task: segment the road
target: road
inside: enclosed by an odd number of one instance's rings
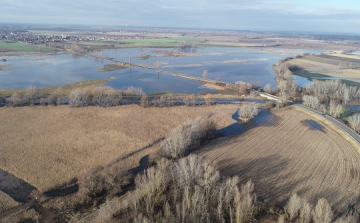
[[[327,115],[322,115],[324,114],[320,112],[311,108],[305,106],[301,104],[294,104],[291,106],[298,107],[299,107],[307,110],[317,114],[325,118],[329,121],[336,125],[337,126],[341,129],[343,130],[351,136],[360,144],[360,135],[350,128],[344,124],[337,120]]]

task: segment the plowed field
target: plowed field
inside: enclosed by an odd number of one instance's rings
[[[357,148],[341,136],[338,131],[302,112],[294,109],[274,111],[275,119],[267,125],[253,128],[240,135],[220,138],[201,149],[198,153],[215,162],[222,173],[228,175],[239,175],[243,182],[253,179],[256,192],[260,199],[278,205],[283,205],[292,194],[296,193],[314,203],[318,198],[325,197],[336,211],[345,211],[349,204],[355,203],[360,193],[360,156]]]

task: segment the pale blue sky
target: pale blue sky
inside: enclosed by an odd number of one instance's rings
[[[360,33],[360,1],[350,0],[235,0],[118,0],[110,0],[104,1],[94,0],[0,0],[0,22],[25,23],[68,24],[112,25],[117,26],[144,26],[167,27],[212,28],[247,30],[271,30],[337,32]]]

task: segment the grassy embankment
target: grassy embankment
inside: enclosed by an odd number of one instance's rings
[[[61,89],[62,94],[65,96],[69,95],[70,91],[71,91],[77,88],[81,88],[90,87],[90,88],[105,84],[105,83],[115,79],[116,78],[112,77],[111,78],[96,80],[92,80],[77,82],[65,85],[59,86],[54,86],[41,88],[37,89],[37,97],[42,98],[40,97],[45,97],[49,96],[50,93],[57,89]],[[4,97],[8,97],[15,93],[21,94],[25,93],[25,89],[0,89],[0,96]]]

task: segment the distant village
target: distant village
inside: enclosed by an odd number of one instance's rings
[[[17,32],[13,31],[12,32],[4,30],[0,30],[0,41],[9,43],[14,42],[18,42],[26,44],[44,44],[54,42],[75,42],[98,41],[115,40],[136,39],[140,39],[153,38],[155,37],[137,35],[119,36],[99,36],[93,37],[95,36],[73,35],[37,35],[30,32],[25,32],[21,31]],[[165,37],[156,37],[159,38],[167,38]]]

